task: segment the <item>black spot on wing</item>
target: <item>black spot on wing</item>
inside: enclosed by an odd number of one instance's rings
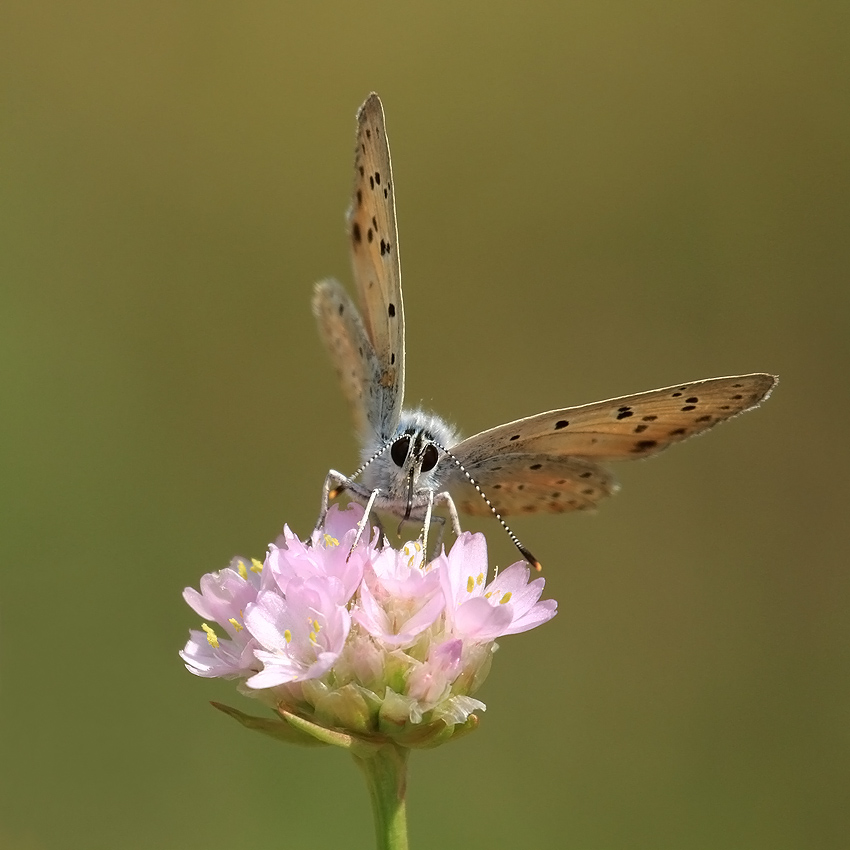
[[[640,453],[651,449],[657,446],[657,440],[642,440],[637,442],[636,442],[631,452]]]

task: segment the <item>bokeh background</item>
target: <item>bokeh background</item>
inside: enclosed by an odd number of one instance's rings
[[[781,385],[765,407],[656,459],[620,468],[623,491],[593,516],[522,518],[514,528],[541,559],[561,615],[533,634],[506,639],[481,696],[489,707],[475,736],[413,758],[408,812],[414,848],[840,848],[850,837],[848,746],[848,471],[850,8],[845,2],[544,2],[400,3],[48,2],[5,0],[0,9],[0,324],[2,528],[0,848],[371,847],[372,825],[364,783],[344,753],[287,748],[247,732],[208,706],[210,698],[253,709],[230,685],[190,677],[176,654],[197,622],[180,592],[236,553],[260,556],[285,522],[304,534],[312,527],[326,468],[352,469],[357,455],[349,417],[309,312],[311,284],[324,275],[351,281],[344,230],[357,106],[373,88],[383,97],[393,152],[408,324],[408,402],[431,404],[468,433],[526,414],[698,378],[763,370],[781,374]],[[495,525],[483,521],[495,563],[513,562],[516,553]]]

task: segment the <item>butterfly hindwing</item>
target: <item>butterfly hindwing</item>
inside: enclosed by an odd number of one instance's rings
[[[377,95],[371,94],[359,110],[355,157],[355,175],[353,195],[347,218],[355,281],[363,314],[363,324],[381,369],[377,384],[381,422],[376,431],[384,440],[391,436],[400,417],[404,390],[404,316],[392,173],[389,146],[385,128],[383,107]]]
[[[505,453],[476,462],[464,463],[464,468],[478,484],[496,510],[503,516],[541,512],[556,513],[593,508],[599,500],[616,492],[618,486],[610,472],[597,464],[581,458],[512,453]],[[488,515],[490,508],[460,472],[453,475],[449,487],[460,510],[471,515]]]

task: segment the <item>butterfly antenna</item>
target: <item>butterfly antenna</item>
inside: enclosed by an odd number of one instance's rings
[[[467,480],[475,489],[487,505],[506,533],[528,563],[538,571],[542,570],[542,566],[532,553],[527,549],[513,532],[478,484],[462,464],[449,450],[438,444],[433,444],[451,459]]]
[[[371,463],[376,460],[392,445],[392,441],[388,441],[369,458],[361,463],[347,479],[352,482]],[[336,487],[328,493],[329,498],[334,499],[345,490],[345,485],[343,484],[338,487]]]
[[[357,468],[353,474],[348,477],[348,481],[353,481],[373,462],[391,447],[393,441],[388,441]],[[328,494],[330,498],[335,498],[345,490],[345,486],[343,485],[337,487]]]

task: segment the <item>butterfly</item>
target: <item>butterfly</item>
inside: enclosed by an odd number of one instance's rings
[[[423,409],[404,409],[405,329],[393,179],[381,99],[373,92],[357,112],[354,194],[346,217],[360,311],[340,283],[330,278],[315,285],[312,310],[352,412],[361,443],[361,465],[351,477],[329,469],[323,489],[318,529],[323,523],[330,499],[344,491],[367,508],[359,531],[374,508],[405,520],[423,521],[423,545],[433,520],[442,528],[446,519],[431,512],[438,505],[446,505],[455,535],[461,532],[458,510],[473,515],[494,514],[528,562],[540,569],[539,562],[506,525],[505,516],[543,512],[556,513],[591,508],[618,489],[613,476],[600,462],[648,457],[754,407],[767,398],[778,379],[773,375],[760,373],[695,381],[581,406],[548,411],[501,425],[464,439],[440,417]]]

